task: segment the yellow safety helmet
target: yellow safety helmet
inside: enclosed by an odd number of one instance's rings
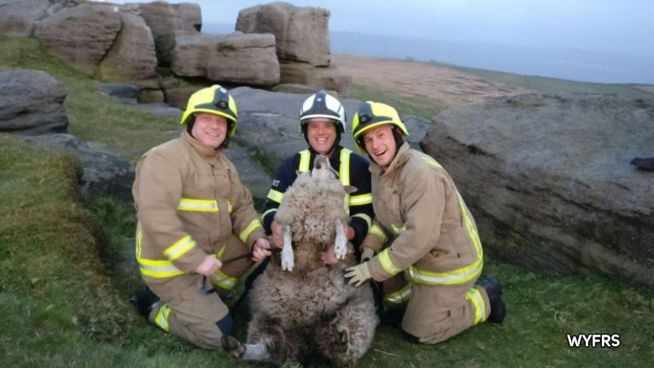
[[[236,133],[238,118],[238,109],[234,99],[225,88],[219,85],[213,85],[213,86],[201,89],[192,94],[189,99],[186,108],[181,117],[180,124],[185,126],[195,113],[207,113],[227,118],[229,127],[228,136],[232,136]]]
[[[401,121],[398,113],[396,109],[386,104],[371,101],[367,101],[360,104],[353,118],[352,125],[352,132],[355,144],[357,148],[360,152],[365,153],[365,147],[362,142],[362,134],[371,128],[386,124],[394,125],[400,129],[404,136],[408,136],[409,134],[405,124]]]

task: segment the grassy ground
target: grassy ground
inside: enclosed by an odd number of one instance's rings
[[[575,94],[608,94],[634,97],[649,98],[653,98],[654,94],[650,93],[636,85],[622,84],[609,84],[582,82],[535,76],[523,75],[494,71],[448,65],[448,67],[484,77],[493,80],[499,81],[511,86],[521,87],[529,89],[545,94],[558,94],[562,93]]]
[[[444,107],[438,106],[426,96],[416,95],[407,96],[389,92],[381,91],[372,87],[361,84],[353,84],[350,93],[349,97],[363,101],[367,100],[382,101],[394,107],[403,114],[413,115],[422,117],[426,119],[431,119],[441,111]]]
[[[99,367],[113,366],[174,367],[253,367],[258,365],[236,362],[221,352],[198,349],[149,325],[135,311],[127,299],[139,287],[139,280],[134,268],[132,241],[135,220],[131,205],[111,198],[91,198],[82,202],[77,189],[79,167],[70,157],[37,149],[14,137],[0,135],[0,304],[0,366]],[[360,362],[361,367],[430,367],[447,366],[470,367],[575,366],[648,366],[654,359],[654,292],[636,290],[626,285],[595,276],[557,278],[489,260],[485,270],[498,275],[503,282],[509,315],[503,325],[481,324],[438,346],[416,346],[402,340],[397,329],[381,325],[371,350]],[[166,138],[166,131],[174,128],[176,122],[163,122],[139,110],[118,104],[95,92],[95,82],[42,53],[33,41],[0,39],[0,70],[22,67],[46,70],[64,82],[69,93],[66,107],[71,118],[70,131],[86,140],[101,141],[124,157],[132,159],[141,151]],[[614,349],[587,348],[573,349],[566,346],[566,333],[619,333],[621,345]],[[384,92],[362,90],[357,98],[372,98]],[[406,102],[419,111],[422,104],[420,98]]]

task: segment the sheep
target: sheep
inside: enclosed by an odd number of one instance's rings
[[[254,283],[251,292],[251,320],[248,329],[247,344],[241,344],[235,337],[225,336],[223,342],[225,349],[238,359],[260,361],[270,361],[278,364],[302,362],[316,352],[338,367],[352,367],[371,345],[378,322],[371,287],[367,284],[357,288],[348,284],[343,277],[343,270],[355,263],[354,251],[343,235],[343,223],[348,220],[345,208],[346,190],[338,180],[326,156],[319,155],[315,160],[311,174],[301,174],[287,190],[275,218],[283,225],[286,253],[276,254],[262,275]],[[320,255],[332,246],[338,261],[333,267],[325,265]]]

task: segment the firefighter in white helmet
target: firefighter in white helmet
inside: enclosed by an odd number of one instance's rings
[[[483,251],[474,220],[450,176],[441,165],[429,156],[411,148],[404,139],[409,133],[394,107],[382,103],[367,101],[360,105],[353,120],[353,138],[358,149],[368,154],[372,161],[370,166],[375,224],[361,246],[379,253],[371,260],[346,269],[345,276],[351,284],[358,286],[370,279],[384,283],[384,300],[387,305],[397,307],[406,306],[401,321],[401,327],[409,341],[432,344],[443,341],[480,322],[503,322],[506,308],[501,297],[501,285],[495,276],[488,277],[475,286],[483,268]]]
[[[240,276],[254,263],[270,254],[269,245],[253,205],[251,194],[241,183],[236,168],[225,156],[225,149],[238,128],[238,108],[233,98],[225,88],[215,85],[195,92],[190,98],[181,119],[183,129],[181,136],[151,149],[141,157],[137,165],[133,193],[138,219],[136,242],[136,256],[143,280],[149,289],[136,295],[135,302],[140,312],[163,330],[179,336],[198,346],[206,348],[222,348],[222,335],[234,334],[234,320],[221,298],[231,290]],[[252,255],[223,265],[220,261],[250,254]]]

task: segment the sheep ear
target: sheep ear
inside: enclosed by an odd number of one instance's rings
[[[353,193],[357,191],[358,189],[357,187],[349,185],[345,186],[344,187],[346,192],[349,193]]]

